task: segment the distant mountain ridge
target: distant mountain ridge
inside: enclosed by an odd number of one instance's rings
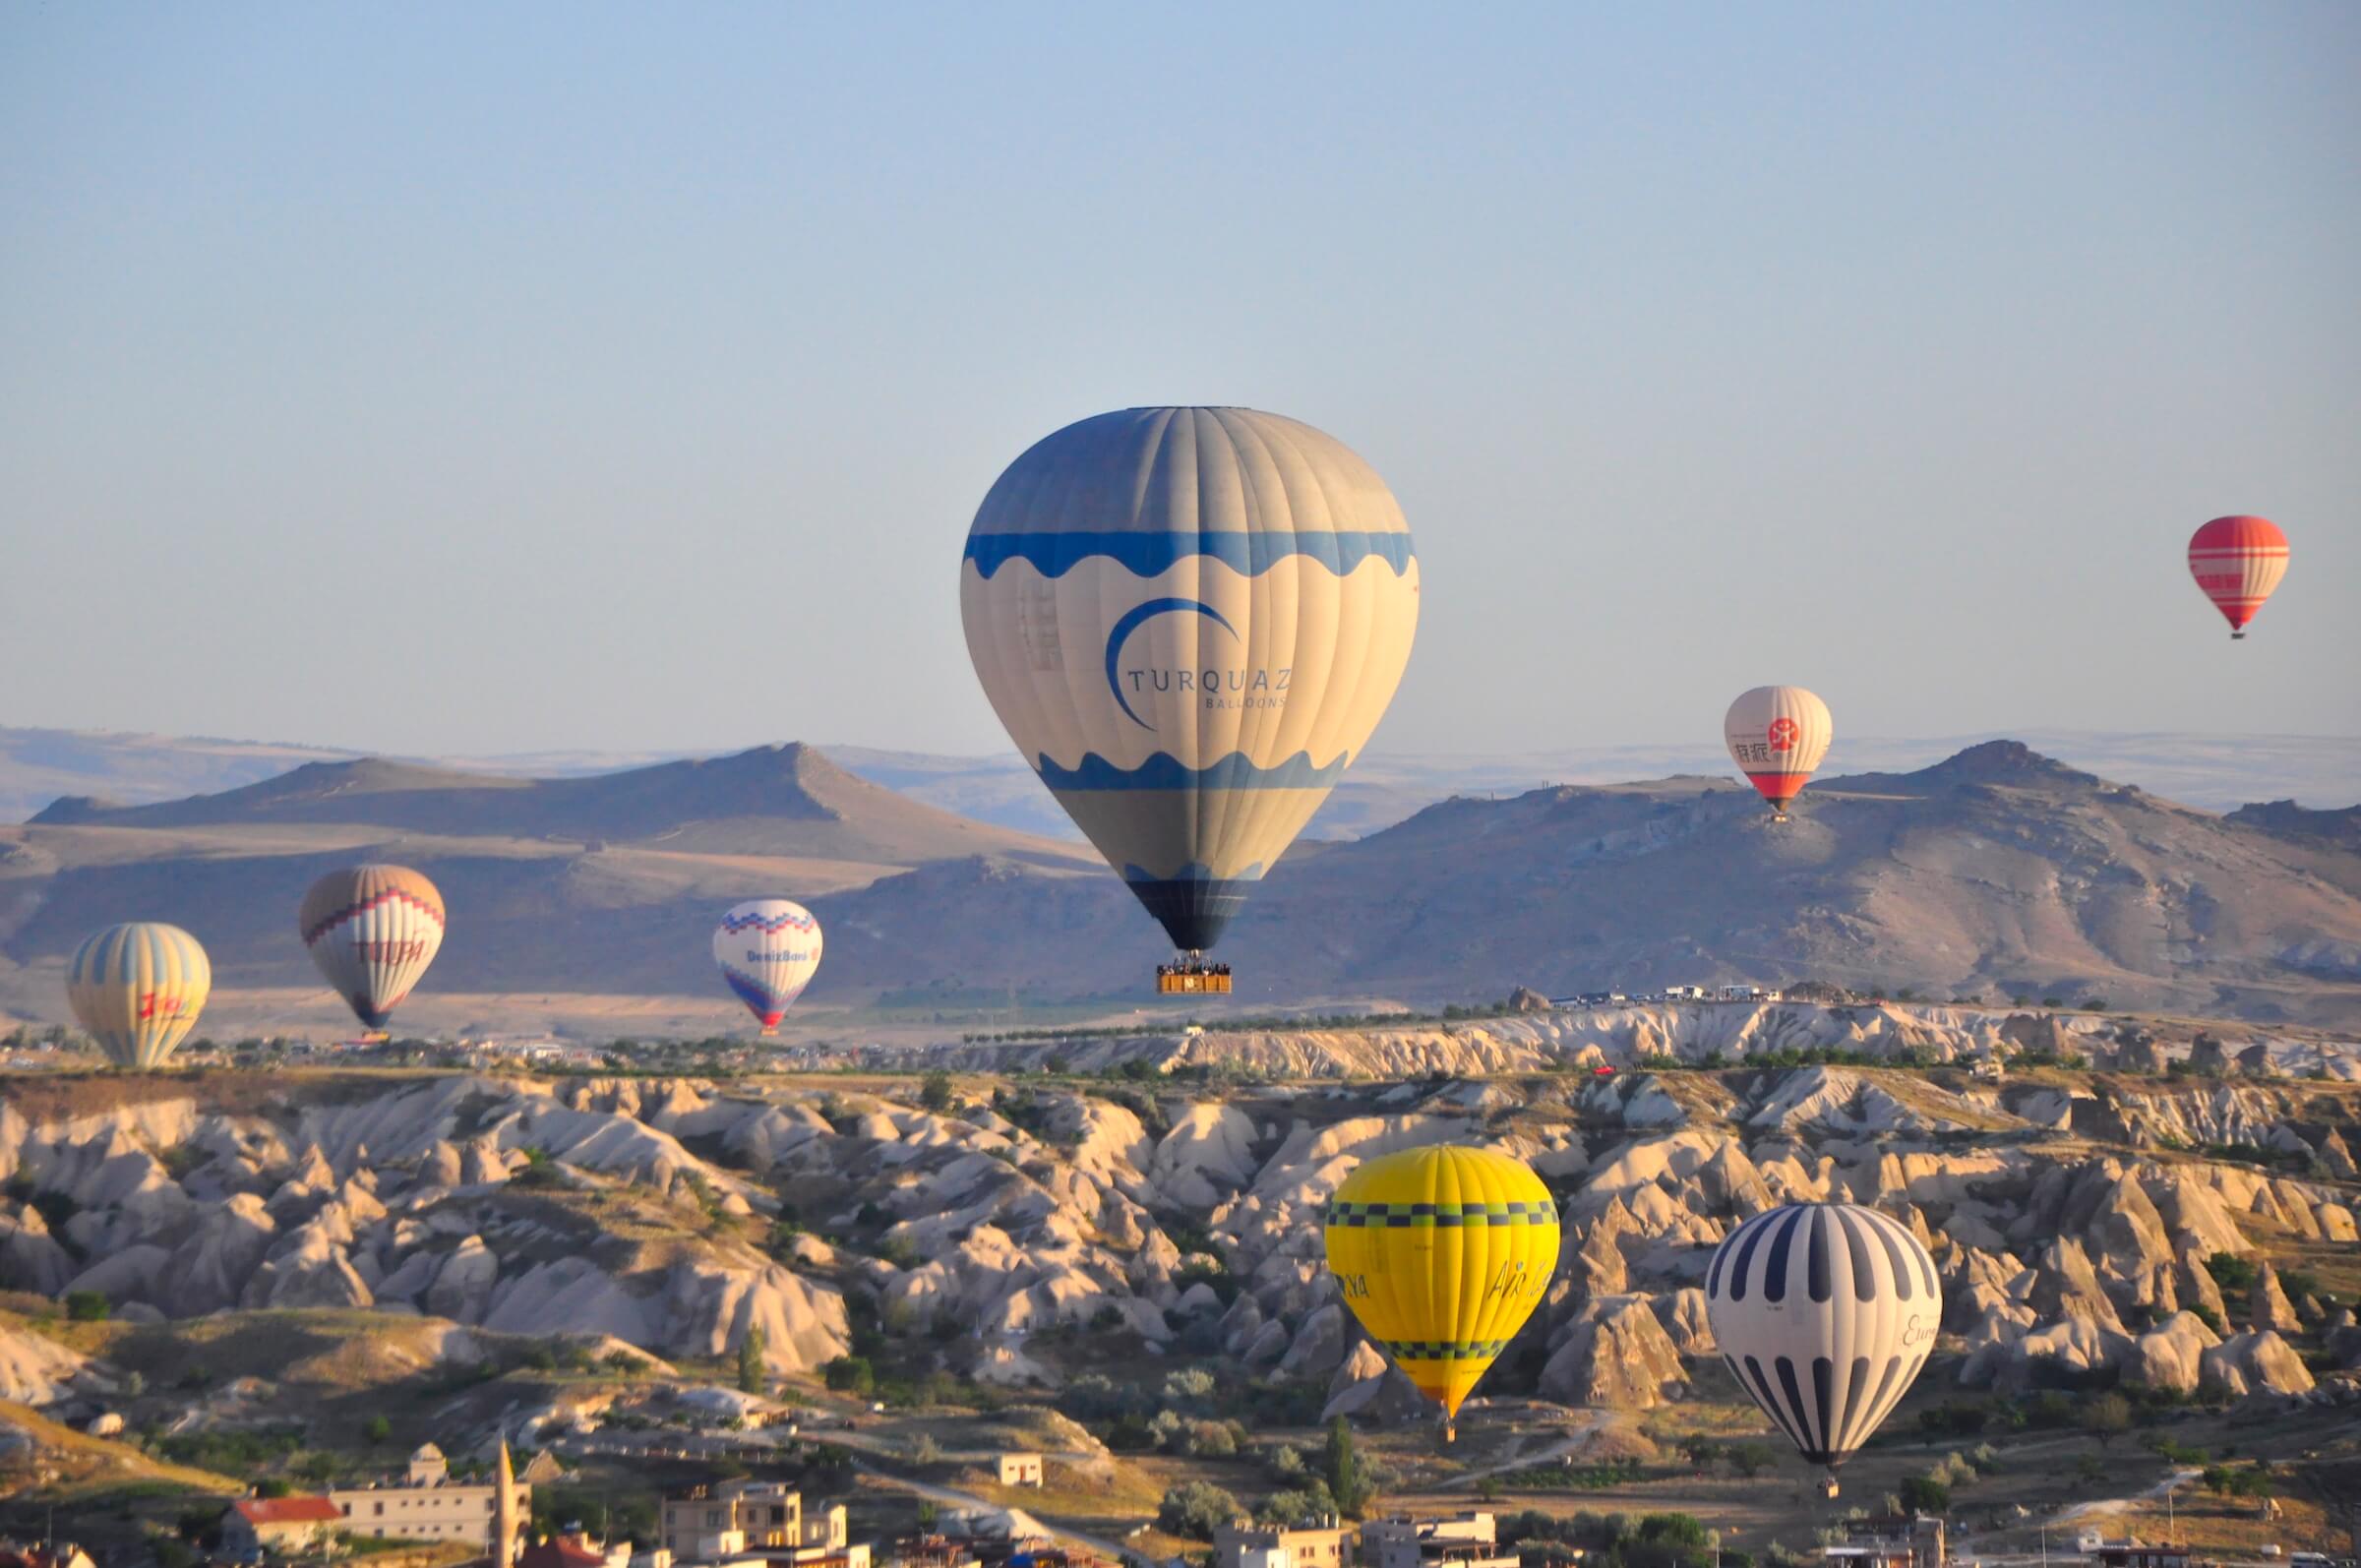
[[[2015,742],[1989,742],[1920,769],[1821,778],[1781,824],[1742,783],[1707,775],[1445,800],[1358,841],[1299,843],[1259,887],[1224,945],[1244,1007],[1379,997],[1437,1003],[1502,995],[1520,984],[1549,993],[1815,977],[1868,989],[2002,1000],[2019,995],[2341,1027],[2361,1026],[2361,852],[2352,847],[2352,814],[2271,807],[2217,817],[2070,766]],[[422,992],[702,997],[713,990],[703,943],[716,909],[742,897],[780,892],[810,904],[827,929],[827,956],[809,1001],[865,1006],[878,996],[1109,1001],[1142,995],[1162,939],[1127,892],[1085,849],[961,818],[853,776],[813,747],[791,745],[585,777],[532,780],[376,760],[313,761],[260,784],[150,807],[61,801],[0,841],[0,1002],[56,1017],[55,967],[88,930],[122,917],[174,919],[206,941],[225,989],[316,986],[289,925],[301,889],[323,870],[366,856],[412,863],[444,887],[453,935]]]
[[[303,761],[360,761],[364,753],[296,745],[0,727],[0,822],[24,821],[62,798],[87,797],[110,804],[146,805],[221,792],[278,776]],[[2318,810],[2361,802],[2361,738],[2046,731],[2012,737],[2101,776],[2135,782],[2154,794],[2214,811],[2285,796]],[[1695,771],[1724,776],[1725,758],[1711,738],[1682,745],[1622,744],[1493,753],[1420,754],[1379,749],[1359,758],[1308,830],[1313,837],[1352,838],[1400,821],[1425,806],[1456,795],[1514,794],[1552,783],[1606,783]],[[969,757],[833,745],[821,748],[844,770],[940,810],[1015,830],[1059,838],[1078,835],[1013,751]],[[579,751],[480,757],[408,757],[395,760],[497,777],[575,777],[721,754]],[[1841,731],[1829,765],[1837,771],[1907,771],[1993,736],[1913,739],[1863,737]]]

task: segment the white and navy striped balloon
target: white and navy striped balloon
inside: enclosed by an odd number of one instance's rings
[[[1741,1385],[1814,1465],[1839,1466],[1878,1428],[1921,1370],[1938,1333],[1942,1308],[1935,1264],[1919,1240],[1891,1217],[1855,1205],[1809,1203],[1785,1206],[1745,1221],[1721,1244],[1710,1263],[1706,1289],[1709,1320],[1721,1353]]]

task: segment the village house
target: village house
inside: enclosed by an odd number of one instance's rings
[[[1036,1453],[1004,1453],[997,1456],[997,1463],[999,1483],[1003,1486],[1029,1486],[1038,1488],[1044,1485],[1044,1457]]]
[[[1361,1528],[1359,1553],[1363,1568],[1519,1568],[1519,1553],[1498,1547],[1495,1518],[1490,1512],[1468,1512],[1442,1519],[1420,1520],[1401,1518],[1370,1521]]]
[[[280,1497],[248,1497],[239,1499],[224,1512],[221,1521],[222,1552],[239,1561],[257,1562],[268,1556],[297,1555],[330,1545],[345,1521],[331,1498],[315,1495],[295,1495]]]
[[[1349,1568],[1352,1558],[1344,1529],[1333,1523],[1313,1529],[1265,1528],[1242,1520],[1216,1529],[1212,1568]]]
[[[429,1442],[410,1455],[404,1478],[364,1486],[333,1487],[328,1495],[338,1511],[343,1530],[356,1537],[443,1541],[463,1541],[492,1550],[496,1541],[499,1487],[494,1481],[454,1481],[445,1454]],[[531,1484],[520,1480],[511,1483],[515,1518],[530,1520]]]

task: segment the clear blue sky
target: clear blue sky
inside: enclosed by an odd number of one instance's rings
[[[955,607],[958,550],[974,507],[1003,463],[1058,424],[1116,405],[1200,400],[1271,407],[1332,431],[1390,478],[1418,532],[1426,609],[1409,678],[1377,744],[1395,750],[1709,740],[1739,688],[1796,680],[1829,696],[1842,734],[1929,735],[2033,726],[2361,734],[2361,8],[2349,4],[1830,6],[174,6],[48,3],[0,8],[0,723],[195,732],[411,752],[725,747],[798,737],[973,753],[1006,746],[969,672]],[[2236,648],[2181,564],[2188,530],[2228,510],[2275,516],[2295,542],[2289,583]]]

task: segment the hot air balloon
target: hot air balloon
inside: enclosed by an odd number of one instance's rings
[[[1448,1442],[1462,1402],[1517,1333],[1549,1286],[1557,1261],[1560,1234],[1557,1210],[1548,1190],[1525,1163],[1491,1149],[1431,1145],[1363,1162],[1341,1185],[1325,1214],[1326,1256],[1342,1297],[1368,1334],[1422,1391],[1441,1404]]]
[[[758,899],[732,906],[715,929],[712,945],[714,958],[726,983],[760,1022],[762,1036],[774,1036],[785,1011],[808,986],[821,958],[822,936],[817,921],[803,906],[785,899]]]
[[[372,1036],[381,1039],[392,1012],[405,998],[436,956],[444,936],[447,911],[437,887],[420,873],[394,865],[363,865],[328,873],[311,885],[299,909],[299,933],[315,963]]]
[[[95,1039],[109,1062],[129,1070],[160,1067],[192,1029],[211,992],[211,965],[203,946],[183,929],[158,922],[115,925],[88,937],[75,952],[68,967],[68,999],[76,1018]]]
[[[2285,534],[2267,518],[2249,515],[2230,515],[2213,518],[2200,527],[2191,538],[2188,554],[2189,568],[2199,587],[2230,624],[2232,639],[2244,639],[2245,629],[2285,575],[2290,554]]]
[[[1166,984],[1165,989],[1228,989],[1226,973],[1198,962],[1363,747],[1389,702],[1409,658],[1418,616],[1421,577],[1402,512],[1380,477],[1348,448],[1314,428],[1269,413],[1223,407],[1151,407],[1103,414],[1065,427],[1033,446],[1000,475],[979,508],[965,546],[960,599],[969,650],[986,694],[1027,761],[1184,955],[1165,978],[1219,976],[1219,986]]]
[[[1786,820],[1787,807],[1822,762],[1833,738],[1833,722],[1827,705],[1816,694],[1799,687],[1778,686],[1753,689],[1741,694],[1729,707],[1725,722],[1725,742],[1731,756],[1770,805],[1777,819]]]
[[[1886,1214],[1847,1204],[1802,1202],[1768,1211],[1745,1221],[1721,1243],[1709,1264],[1706,1287],[1708,1316],[1718,1347],[1742,1387],[1812,1464],[1829,1467],[1829,1495],[1835,1495],[1835,1470],[1874,1432],[1919,1372],[1935,1341],[1943,1308],[1933,1260],[1912,1234]]]

